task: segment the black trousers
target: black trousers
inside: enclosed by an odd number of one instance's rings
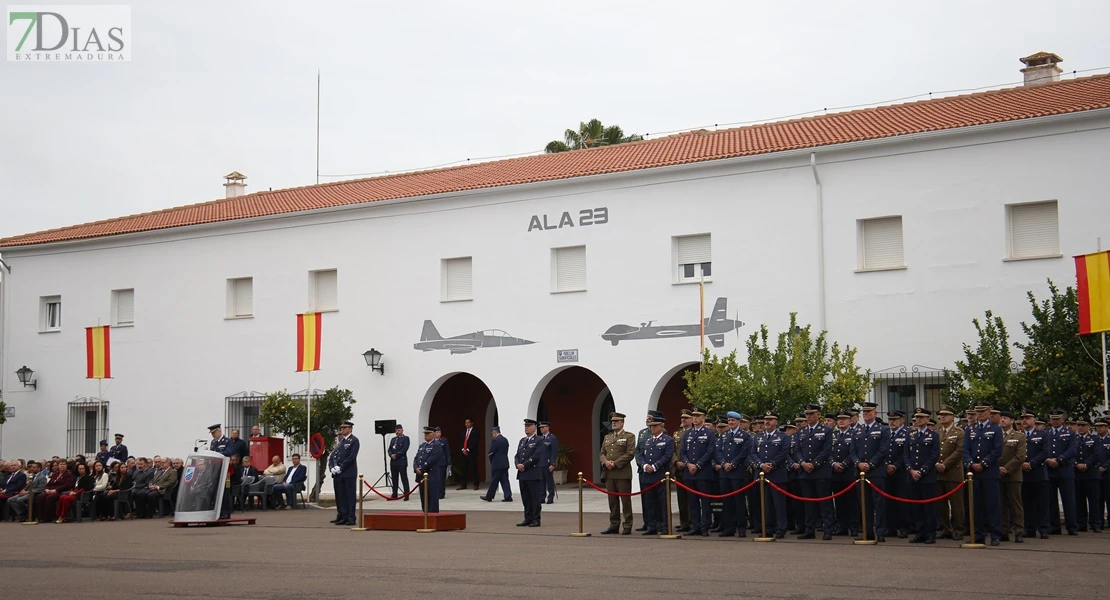
[[[768,534],[785,534],[787,527],[787,518],[786,511],[787,497],[776,491],[768,484],[765,485],[764,496],[766,519],[765,529]],[[785,484],[776,484],[781,486]]]
[[[1101,504],[1100,493],[1101,481],[1097,479],[1075,479],[1076,519],[1079,528],[1101,529]]]
[[[736,494],[723,499],[724,507],[724,515],[722,523],[723,531],[727,533],[738,531],[744,533],[747,527],[743,494]],[[749,482],[743,479],[720,479],[720,494],[727,494],[740,489]]]
[[[872,489],[870,485],[864,483],[865,487],[861,493],[862,500],[865,504],[864,508],[869,522],[861,524],[866,529],[869,539],[873,539],[877,536],[885,536],[888,530],[887,525],[887,499]],[[887,482],[886,478],[877,478],[869,481],[881,490],[886,491]]]
[[[1024,510],[1024,524],[1025,534],[1030,536],[1040,532],[1047,533],[1049,527],[1047,509],[1048,486],[1047,481],[1022,481],[1022,498]]]
[[[502,490],[504,499],[511,499],[512,495],[510,485],[507,468],[501,468],[497,469],[493,469],[488,490],[485,497],[491,500],[495,497],[498,485],[500,485]]]
[[[408,464],[396,465],[390,465],[392,483],[392,497],[398,497],[398,486],[399,482],[403,484],[403,493],[407,495],[410,490],[410,486],[407,471]]]
[[[541,518],[541,504],[543,497],[543,482],[541,478],[536,480],[524,480],[520,481],[521,495],[524,511],[524,521],[528,523],[539,523]]]
[[[887,518],[889,528],[898,531],[908,531],[915,530],[911,518],[910,505],[902,502],[893,502],[888,506]],[[908,476],[905,472],[899,471],[887,476],[887,491],[893,496],[901,498],[911,498],[910,494]],[[962,523],[960,528],[965,528]]]
[[[668,533],[665,516],[666,508],[666,486],[661,484],[652,489],[641,494],[643,501],[643,519],[646,530],[661,533]],[[645,489],[655,483],[655,481],[646,481],[641,477],[641,489]]]
[[[543,475],[544,491],[547,501],[553,501],[555,493],[554,473],[548,468],[542,469]]]
[[[466,487],[472,478],[473,484],[476,489],[480,484],[479,478],[478,455],[474,450],[469,450],[469,454],[461,454],[462,462],[462,473],[459,482],[459,486]]]
[[[751,529],[756,532],[760,531],[761,524],[760,519],[761,493],[759,484],[756,484],[746,492],[746,496],[748,520]]]
[[[418,493],[421,503],[422,510],[425,510],[425,496],[427,496],[427,512],[432,513],[439,513],[439,501],[444,484],[444,479],[439,475],[439,471],[437,468],[434,472],[428,472],[427,490],[421,489]],[[422,479],[422,475],[417,477],[418,481]]]
[[[814,533],[819,524],[825,533],[832,534],[835,528],[833,506],[832,501],[824,501],[822,502],[804,502],[805,509],[804,527],[805,533]],[[806,478],[800,480],[802,496],[808,498],[818,498],[830,495],[830,480],[823,478]]]
[[[705,532],[709,530],[711,526],[711,512],[710,499],[692,493],[688,493],[691,527],[693,532]],[[687,486],[704,494],[712,494],[713,479],[701,479],[689,478]]]
[[[444,484],[439,487],[439,498],[441,499],[445,498],[446,485],[447,477],[447,466],[445,465],[438,469],[440,481]]]
[[[974,539],[986,541],[988,532],[991,540],[1001,539],[1001,504],[999,480],[978,478],[974,480],[975,528]]]
[[[858,489],[854,488],[835,499],[835,512],[838,531],[846,529],[853,534],[860,529],[860,513],[858,493]],[[854,484],[854,480],[834,480],[830,484],[833,493],[837,493]]]
[[[688,494],[685,489],[676,486],[677,500],[679,511],[679,528],[686,528],[690,526],[689,507],[689,503]],[[685,471],[679,469],[674,479],[685,484],[684,475]]]
[[[1059,503],[1062,499],[1064,518],[1064,527],[1069,533],[1077,530],[1075,511],[1074,478],[1049,477],[1047,505],[1050,529],[1055,530],[1061,530]]]
[[[337,518],[342,521],[354,522],[355,518],[354,510],[355,504],[355,487],[356,480],[352,477],[334,479],[337,508],[338,513]]]
[[[802,528],[805,520],[805,508],[802,501],[788,498],[787,503],[787,513],[788,529],[797,529]],[[788,481],[786,488],[790,493],[798,496],[802,496],[802,491],[801,480],[796,477],[791,477]]]
[[[1110,519],[1110,505],[1110,478],[1108,473],[1104,473],[1100,486],[1101,491],[1100,496],[1101,504],[1098,511],[1099,518],[1101,523],[1100,527],[1105,527],[1110,526],[1108,519]],[[1106,467],[1110,470],[1110,464]]]
[[[936,507],[932,504],[909,504],[912,524],[909,530],[915,533],[917,538],[926,539],[935,539],[937,524]],[[910,481],[908,485],[909,499],[923,500],[934,496],[936,489],[935,480],[927,483],[919,481]]]

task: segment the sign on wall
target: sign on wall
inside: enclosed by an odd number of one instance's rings
[[[577,221],[573,218],[570,212],[564,211],[561,216],[535,215],[531,216],[527,231],[559,229],[565,227],[585,226],[606,224],[608,220],[608,207],[598,207],[600,208],[585,209],[578,211]]]
[[[562,349],[557,351],[557,363],[565,363],[578,362],[578,349]]]

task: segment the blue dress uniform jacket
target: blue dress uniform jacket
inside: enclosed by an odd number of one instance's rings
[[[1045,465],[1045,460],[1048,456],[1047,436],[1045,431],[1034,428],[1024,431],[1027,441],[1027,457],[1026,461],[1030,466],[1030,470],[1023,473],[1023,483],[1032,482],[1042,482],[1047,480],[1047,473]]]
[[[1076,443],[1077,449],[1075,465],[1083,464],[1087,467],[1085,471],[1075,470],[1075,476],[1076,480],[1084,480],[1099,479],[1100,474],[1097,468],[1100,466],[1099,447],[1101,441],[1099,437],[1091,432],[1085,435],[1076,434]]]
[[[396,468],[405,468],[408,464],[407,454],[410,448],[410,441],[409,437],[405,435],[395,436],[391,442],[387,453],[390,455],[390,466]],[[396,454],[396,458],[392,457]]]
[[[359,450],[359,440],[352,434],[338,442],[337,447],[336,460],[334,466],[340,467],[340,473],[334,477],[338,479],[353,479],[357,477],[357,457]]]
[[[231,447],[231,440],[225,436],[221,436],[220,438],[213,439],[210,443],[210,451],[216,452],[229,457],[234,453]],[[127,451],[125,447],[123,451]]]
[[[687,471],[686,480],[703,480],[710,481],[714,479],[714,472],[711,467],[715,450],[715,432],[704,426],[689,430],[684,434],[681,460],[688,465],[692,464],[696,465],[696,472],[692,475]]]
[[[439,444],[435,440],[421,442],[413,462],[414,474],[418,469],[422,472],[417,475],[418,481],[422,481],[425,473],[428,477],[428,486],[426,490],[417,491],[423,508],[427,496],[427,512],[438,512],[439,506],[440,493],[444,484],[442,477],[443,454]]]
[[[123,444],[118,444],[113,446],[109,450],[109,458],[114,458],[119,461],[126,462],[129,456],[127,446]],[[225,440],[227,438],[220,438]],[[210,447],[213,451],[215,449]]]
[[[1004,446],[1004,435],[1000,427],[987,420],[983,425],[977,424],[970,427],[965,435],[964,454],[963,463],[966,470],[970,470],[973,463],[982,465],[982,471],[974,474],[974,479],[982,479],[1000,480],[999,463]]]
[[[1050,478],[1074,479],[1074,463],[1077,452],[1077,434],[1063,426],[1059,430],[1046,428],[1047,448],[1046,460],[1053,457],[1059,462],[1056,468],[1048,467],[1048,474]]]
[[[869,480],[886,479],[886,466],[890,452],[891,440],[891,432],[889,428],[883,426],[876,422],[868,428],[866,424],[861,424],[861,428],[855,438],[855,450],[858,458],[857,462],[866,462],[870,468],[867,475]]]
[[[912,470],[921,472],[921,478],[915,483],[935,484],[937,474],[934,466],[938,463],[940,447],[939,436],[936,432],[926,429],[922,431],[918,430],[907,433],[904,456],[904,465],[907,472]],[[910,482],[915,484],[911,475]]]
[[[742,480],[748,478],[748,458],[750,451],[750,434],[738,429],[727,431],[719,437],[715,453],[714,463],[722,467],[718,474],[721,479],[731,479]],[[725,469],[726,464],[730,465],[730,470]]]
[[[641,469],[641,481],[649,485],[661,480],[664,478],[665,473],[669,471],[674,452],[674,439],[663,431],[657,439],[648,434],[637,448],[636,459]],[[643,468],[650,465],[655,469],[652,473]]]
[[[534,435],[522,438],[519,442],[515,456],[514,465],[523,465],[523,471],[518,469],[516,478],[520,481],[521,497],[524,510],[524,524],[540,523],[541,504],[543,500],[543,479],[541,468],[545,461],[543,446],[540,442],[539,436]]]
[[[789,440],[783,432],[776,430],[772,432],[765,432],[757,439],[754,450],[750,455],[750,461],[753,467],[753,476],[757,478],[762,471],[761,465],[769,462],[772,466],[771,472],[765,474],[765,479],[780,485],[788,481],[788,477],[784,467],[789,457]]]
[[[807,473],[804,468],[799,468],[797,472],[799,479],[828,479],[831,475],[831,465],[829,461],[829,456],[833,437],[831,429],[823,424],[819,423],[811,428],[807,425],[800,426],[797,435],[797,441],[796,460],[799,464],[808,462],[813,464],[814,468],[813,473]]]
[[[905,450],[909,437],[912,432],[909,427],[903,426],[896,430],[892,429],[890,437],[890,449],[887,464],[894,467],[893,474],[888,471],[888,475],[904,475],[906,472],[906,455]]]
[[[503,436],[500,435],[490,440],[488,454],[491,469],[507,469],[510,467],[507,455],[509,446],[508,440]]]
[[[842,467],[841,471],[832,470],[832,480],[837,481],[850,481],[856,479],[858,473],[856,466],[859,461],[854,444],[855,429],[849,428],[843,431],[838,430],[834,432],[829,457],[830,465],[838,465]]]

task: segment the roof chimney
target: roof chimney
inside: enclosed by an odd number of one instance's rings
[[[1056,65],[1064,59],[1056,54],[1042,51],[1026,57],[1018,59],[1027,66],[1020,71],[1024,74],[1024,85],[1029,86],[1057,81],[1062,70]]]
[[[224,185],[226,189],[226,198],[232,198],[241,196],[245,194],[245,182],[246,176],[236,171],[234,171],[224,176],[226,181]]]

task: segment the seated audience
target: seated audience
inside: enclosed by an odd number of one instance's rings
[[[33,493],[36,499],[43,494],[49,479],[49,470],[44,470],[42,466],[48,463],[41,464],[32,460],[28,465],[28,474],[31,480],[18,494],[8,499],[7,503],[11,516],[18,521],[24,521],[28,511],[28,504],[30,497],[29,491]]]
[[[279,456],[275,455],[272,459],[271,464],[267,467],[263,473],[263,476],[271,476],[276,478],[280,478],[286,474],[286,467]]]
[[[72,488],[57,495],[56,508],[56,519],[55,523],[62,523],[69,520],[66,516],[69,510],[77,500],[79,500],[84,493],[92,490],[95,485],[95,481],[89,472],[87,465],[83,462],[77,462],[75,466],[76,476]]]
[[[283,508],[289,510],[294,507],[297,493],[305,489],[306,473],[306,467],[300,464],[300,454],[293,454],[291,458],[293,464],[287,470],[283,481],[275,485],[272,490],[274,509]]]
[[[60,460],[55,463],[54,472],[47,484],[43,494],[35,496],[35,514],[39,522],[46,522],[56,514],[58,501],[64,493],[73,489],[76,479],[73,473],[68,469],[65,461]]]

